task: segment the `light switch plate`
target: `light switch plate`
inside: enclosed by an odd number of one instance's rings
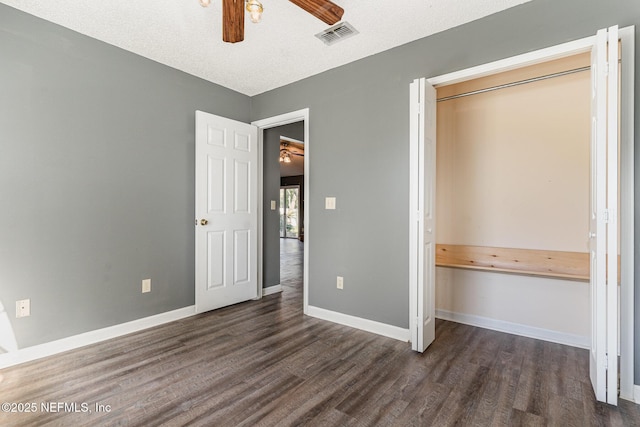
[[[147,293],[151,291],[151,279],[143,279],[142,282],[142,293]]]
[[[336,198],[334,197],[326,197],[325,200],[325,209],[330,210],[335,210],[336,208]]]
[[[271,200],[271,210],[276,210],[277,208],[277,202],[275,200]]]

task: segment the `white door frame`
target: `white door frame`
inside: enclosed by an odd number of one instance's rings
[[[620,248],[621,252],[620,333],[620,397],[624,399],[634,401],[634,241],[634,75],[634,26],[620,29],[619,36],[622,41],[621,88],[620,114],[621,124],[620,152],[621,234]],[[574,41],[446,74],[427,79],[427,82],[435,87],[457,83],[560,58],[580,53],[590,52],[597,38],[592,36]],[[414,245],[410,244],[410,258],[417,258]],[[410,176],[411,182],[418,182],[418,170]],[[412,337],[414,335],[414,323],[410,317],[409,322]],[[411,287],[417,286],[413,279],[415,275],[410,271]],[[415,292],[410,292],[410,299],[414,298]],[[410,300],[410,307],[418,303]]]
[[[263,261],[263,241],[262,237],[263,229],[263,212],[262,208],[263,204],[263,130],[297,122],[304,121],[304,142],[305,146],[304,167],[304,233],[303,282],[303,312],[307,315],[308,307],[309,261],[309,212],[310,188],[309,183],[310,171],[309,148],[310,144],[309,131],[309,108],[303,109],[251,122],[251,124],[258,127],[258,298],[261,298],[262,294],[263,279],[262,275]]]

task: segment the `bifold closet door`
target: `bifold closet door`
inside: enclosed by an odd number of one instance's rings
[[[410,323],[412,350],[423,352],[435,340],[435,254],[436,248],[435,225],[436,146],[436,90],[423,78],[414,80],[410,87],[410,127],[410,189],[412,193],[410,211],[410,243],[410,290],[412,303],[410,309]]]
[[[590,246],[591,330],[590,377],[597,400],[616,405],[618,390],[618,253],[617,232],[618,162],[618,30],[616,26],[598,31],[595,44],[592,50],[592,113],[590,229],[589,234]]]

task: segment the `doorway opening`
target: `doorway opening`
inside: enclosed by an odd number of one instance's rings
[[[263,288],[266,295],[278,292],[302,292],[302,268],[290,268],[289,263],[300,266],[297,259],[302,260],[303,252],[302,244],[296,244],[292,241],[298,241],[304,226],[304,218],[300,216],[301,205],[304,200],[304,121],[300,121],[263,130],[262,144],[263,160],[263,193],[265,209],[263,216]]]
[[[306,315],[308,304],[309,222],[307,206],[309,182],[309,109],[305,109],[253,122],[258,128],[258,137],[260,141],[262,185],[258,189],[259,204],[262,208],[260,230],[261,241],[259,245],[258,265],[262,295],[295,290],[282,288],[288,284],[297,283],[300,288],[294,291],[302,293],[303,311]]]

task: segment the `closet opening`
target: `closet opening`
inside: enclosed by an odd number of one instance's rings
[[[598,399],[616,404],[617,377],[616,335],[620,335],[620,397],[633,400],[634,353],[633,349],[634,191],[633,130],[634,28],[598,30],[598,35],[436,77],[414,80],[410,87],[410,258],[410,326],[412,349],[423,352],[434,339],[435,317],[563,344],[590,349],[590,376]]]
[[[520,328],[523,334],[584,348],[590,347],[589,238],[590,156],[591,125],[590,108],[591,91],[590,54],[585,53],[437,88],[436,209],[436,317],[455,321],[472,318],[481,323],[490,320],[502,322],[505,330]]]

